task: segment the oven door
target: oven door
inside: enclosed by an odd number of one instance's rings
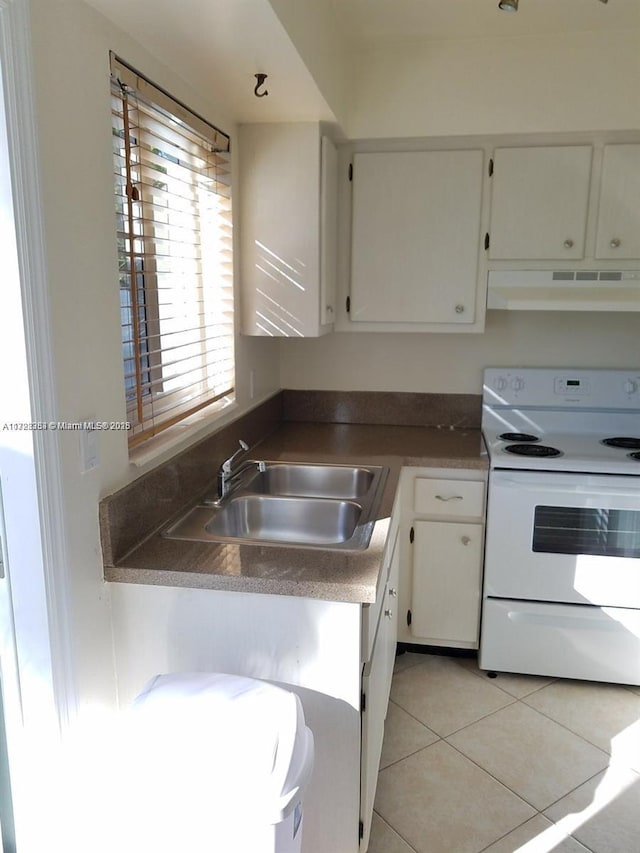
[[[503,598],[634,608],[640,607],[640,477],[497,470],[491,472],[489,480],[485,573],[485,596]]]

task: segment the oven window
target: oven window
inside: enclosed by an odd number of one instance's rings
[[[608,509],[537,506],[535,510],[532,551],[536,552],[580,555],[589,555],[623,557],[640,557],[640,511]]]

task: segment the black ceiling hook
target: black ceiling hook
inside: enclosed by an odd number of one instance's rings
[[[264,85],[266,79],[268,75],[263,73],[256,73],[255,75],[257,82],[254,91],[255,97],[263,97],[268,95],[268,91],[258,92],[259,88]]]

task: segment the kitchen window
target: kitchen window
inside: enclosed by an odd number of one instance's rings
[[[137,445],[208,406],[223,407],[234,400],[234,339],[230,149],[228,137],[112,54],[111,58],[112,122],[123,365],[130,447]]]

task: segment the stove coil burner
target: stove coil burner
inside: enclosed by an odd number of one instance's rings
[[[507,452],[517,455],[544,458],[561,456],[562,452],[556,448],[544,445],[526,444],[514,444],[509,445],[504,448]]]
[[[606,446],[631,450],[640,450],[640,438],[634,437],[612,437],[603,439],[601,443]]]
[[[525,433],[517,432],[506,432],[499,435],[498,438],[505,441],[524,442],[535,442],[539,441],[539,437]]]
[[[640,461],[640,451],[636,451],[628,454],[627,455],[629,458],[635,460]]]

